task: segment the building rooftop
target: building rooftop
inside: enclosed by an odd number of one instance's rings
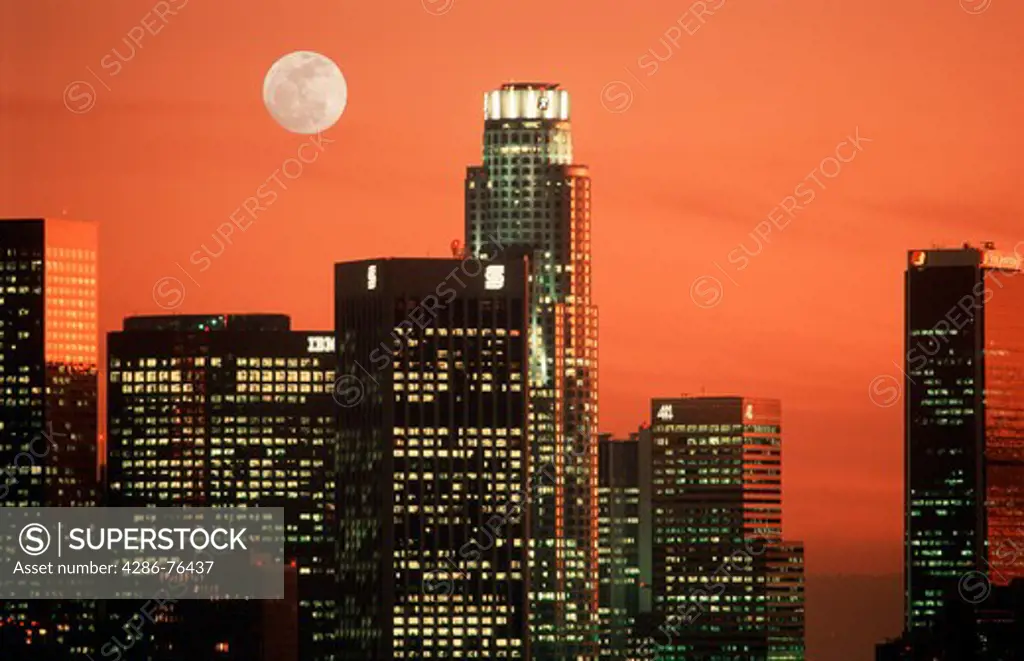
[[[503,90],[509,91],[520,90],[555,90],[559,89],[560,83],[530,82],[509,82],[503,84],[501,88]]]
[[[238,331],[290,331],[290,317],[282,314],[208,314],[206,315],[145,315],[126,317],[123,324],[124,331],[163,331],[184,332],[225,330]]]
[[[908,251],[908,263],[910,268],[920,269],[925,267],[964,266],[977,266],[984,269],[994,269],[1018,272],[1024,270],[1024,241],[1020,242],[1012,248],[1012,252],[996,249],[996,243],[987,241],[978,246],[965,242],[959,247],[934,247],[930,249]]]

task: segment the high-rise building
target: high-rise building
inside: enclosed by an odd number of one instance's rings
[[[598,400],[597,312],[591,301],[590,180],[586,166],[573,164],[569,94],[552,83],[510,83],[484,95],[483,163],[468,168],[466,182],[466,245],[471,254],[490,255],[489,243],[520,244],[531,250],[530,373],[530,415],[529,445],[532,465],[554,465],[554,484],[543,489],[531,506],[531,633],[535,658],[545,661],[592,660],[598,656],[597,442]],[[582,439],[588,448],[583,460],[570,465],[559,458]]]
[[[337,659],[337,593],[335,543],[337,535],[334,471],[336,452],[333,391],[335,364],[333,334],[290,330],[289,318],[282,315],[179,315],[130,317],[124,320],[124,330],[108,335],[108,499],[112,506],[283,507],[285,512],[285,565],[295,567],[300,659],[314,661]],[[183,601],[165,606],[160,623],[144,630],[146,637],[123,656],[149,654],[147,660],[179,659],[183,640],[189,639],[190,658],[204,659],[202,649],[213,658],[234,640],[246,639],[256,610],[241,601],[215,603]],[[107,602],[114,632],[140,609],[132,602]],[[215,617],[223,626],[203,627],[196,622]]]
[[[97,264],[98,232],[96,223],[61,219],[0,220],[0,507],[84,507],[97,505],[98,355],[97,296]],[[91,601],[6,600],[0,604],[0,619],[27,636],[39,648],[55,649],[62,659],[79,659],[91,651],[91,640],[95,625],[95,603]],[[40,593],[40,599],[51,599],[53,595]]]
[[[1024,431],[1024,281],[1020,256],[997,252],[990,243],[982,249],[966,245],[962,249],[909,251],[906,273],[905,346],[905,628],[910,632],[930,629],[950,602],[961,600],[962,581],[979,572],[995,585],[1006,585],[1015,578],[1024,578]]]
[[[652,642],[660,661],[711,659],[722,661],[761,659],[804,659],[803,584],[803,549],[801,544],[784,541],[782,525],[781,405],[777,400],[704,396],[652,400],[653,488],[653,578],[654,610],[661,627]]]
[[[6,506],[92,506],[96,504],[97,477],[97,432],[98,426],[97,227],[95,223],[60,219],[0,221],[0,382],[4,388],[0,413],[0,464],[7,469],[4,498],[0,501]],[[19,454],[31,456],[32,462],[14,460]]]
[[[639,614],[651,611],[651,536],[652,532],[651,489],[651,440],[649,428],[643,428],[624,439],[616,439],[607,433],[599,436],[599,548],[601,629],[600,658],[612,661],[626,661],[634,643],[633,639]]]
[[[336,319],[339,374],[336,395],[338,399],[341,615],[340,659],[344,661],[385,661],[464,658],[532,660],[528,635],[528,516],[526,504],[545,483],[531,484],[526,440],[528,292],[526,258],[501,262],[449,259],[386,259],[336,264]]]

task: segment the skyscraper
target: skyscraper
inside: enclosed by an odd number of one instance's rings
[[[544,488],[531,506],[531,635],[537,660],[596,659],[598,651],[597,446],[598,410],[597,312],[591,301],[590,180],[586,166],[573,164],[569,94],[553,83],[510,83],[484,95],[483,164],[468,168],[466,182],[466,245],[472,254],[487,255],[489,240],[526,246],[531,252],[529,336],[530,348],[530,414],[529,445],[532,465],[554,465],[554,484]],[[573,466],[561,460],[568,448],[582,440],[587,444],[586,458]]]
[[[644,428],[625,439],[616,439],[607,433],[599,436],[599,544],[601,638],[599,658],[614,661],[626,661],[635,644],[633,638],[640,612],[651,612],[651,541],[652,527],[651,490],[651,437],[649,428]]]
[[[341,615],[340,659],[344,661],[384,661],[463,658],[529,661],[527,545],[528,517],[524,505],[541,486],[530,485],[530,459],[526,446],[528,289],[526,260],[522,257],[501,262],[451,259],[388,259],[345,263],[336,265],[336,320],[339,375],[335,396],[338,400]]]
[[[781,405],[777,400],[734,397],[693,397],[652,400],[653,476],[653,578],[654,610],[662,626],[647,649],[656,649],[659,661],[782,659],[801,660],[804,656],[803,594],[803,545],[783,541],[781,483]]]
[[[97,479],[97,393],[98,389],[97,264],[97,226],[90,222],[53,219],[0,221],[0,354],[0,381],[3,385],[3,405],[0,409],[0,464],[10,471],[2,504],[9,506],[95,506]],[[41,471],[14,460],[19,453],[28,453]],[[52,452],[43,451],[44,444],[52,446]],[[47,442],[30,445],[40,437]]]
[[[96,223],[58,219],[0,220],[0,467],[0,507],[50,507],[95,506],[97,497],[97,428],[98,424],[97,229]],[[61,651],[62,658],[77,659],[89,652],[96,606],[91,600],[71,601],[9,600],[0,604],[0,620],[9,620],[33,636],[38,646]]]
[[[906,295],[905,326],[905,627],[910,632],[931,628],[951,601],[962,599],[960,592],[973,573],[982,573],[995,585],[1007,585],[1013,578],[1024,578],[1024,317],[1024,278],[1019,277],[1022,265],[1018,255],[997,252],[991,244],[979,249],[965,244],[962,249],[910,251],[905,276]]]
[[[335,445],[333,385],[335,366],[333,334],[290,330],[289,318],[281,315],[179,315],[131,317],[124,320],[124,330],[108,335],[108,481],[111,506],[284,507],[286,528],[285,563],[295,568],[299,659],[325,661],[336,658],[337,602],[335,543],[337,532],[334,473]],[[244,603],[183,601],[165,606],[167,619],[145,630],[149,637],[124,655],[150,653],[153,659],[178,659],[187,638],[193,659],[203,650],[212,657],[217,649],[250,649],[253,616],[263,611]],[[115,632],[139,607],[129,602],[109,602]],[[213,618],[215,613],[221,627],[199,626],[198,621]],[[287,622],[274,623],[287,631]]]

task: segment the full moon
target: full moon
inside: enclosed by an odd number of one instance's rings
[[[348,93],[346,80],[337,65],[329,58],[321,54],[308,51],[296,51],[282,57],[273,64],[265,76],[263,91],[264,104],[275,121],[288,131],[301,134],[313,134],[326,130],[335,124],[345,110]]]

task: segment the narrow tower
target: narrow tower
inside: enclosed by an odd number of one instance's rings
[[[94,222],[59,219],[0,219],[0,474],[0,507],[91,507],[97,505],[98,381],[97,273],[98,227]],[[57,600],[42,592],[36,600],[0,599],[0,620],[11,626],[0,652],[2,658],[16,658],[27,641],[33,659],[51,652],[56,659],[85,659],[91,650],[96,608],[95,600]]]
[[[924,631],[940,623],[947,609],[965,599],[976,604],[983,594],[972,590],[980,572],[992,584],[1003,586],[1024,575],[1024,318],[1024,282],[1018,255],[964,245],[962,249],[910,251],[906,273],[905,370],[905,626],[908,631]]]
[[[590,182],[586,166],[573,164],[569,94],[553,83],[511,83],[484,95],[483,165],[468,167],[466,183],[466,242],[469,253],[484,255],[494,243],[523,245],[531,252],[530,366],[530,461],[534,467],[551,466],[555,477],[551,486],[541,488],[531,504],[531,634],[535,659],[582,660],[596,659],[598,638],[597,447],[597,312],[591,303]]]

